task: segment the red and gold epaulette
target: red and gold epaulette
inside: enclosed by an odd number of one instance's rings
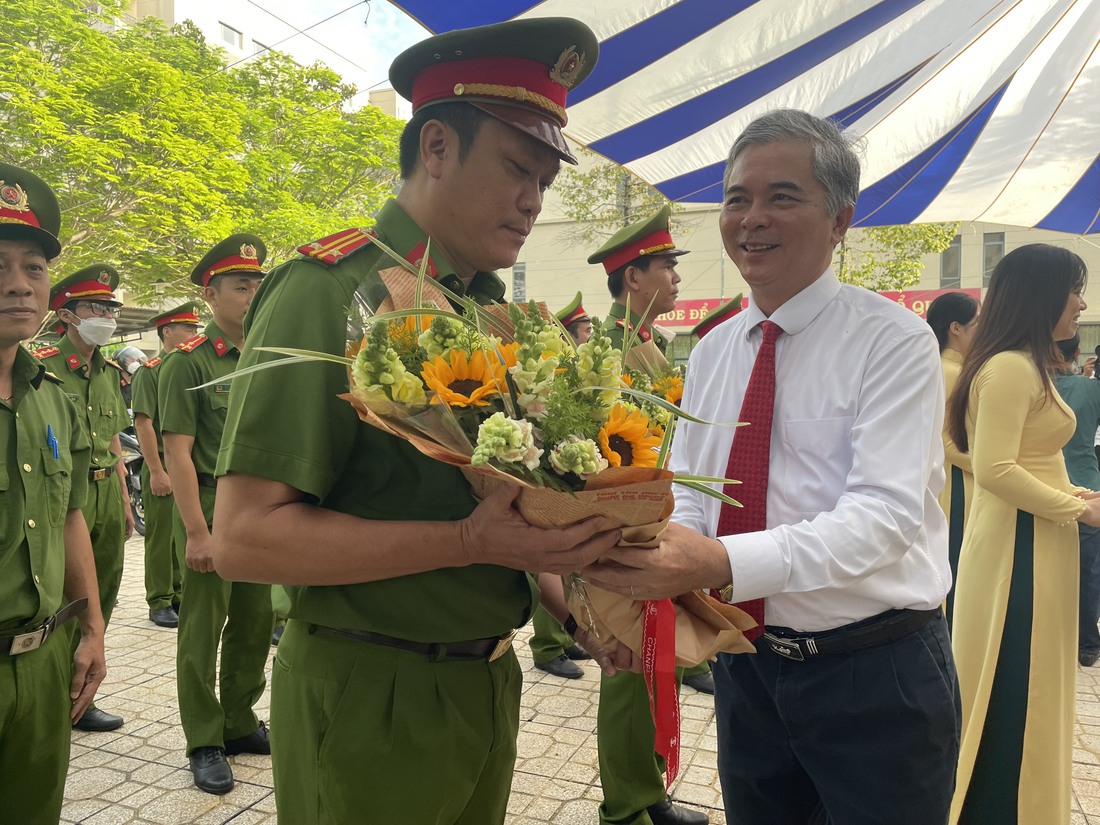
[[[190,353],[208,339],[204,334],[200,334],[178,345],[175,349]]]
[[[357,228],[351,228],[302,246],[298,248],[298,252],[309,257],[313,257],[327,264],[336,264],[351,254],[369,245],[374,238],[374,234],[368,230]]]
[[[163,359],[159,356],[149,359],[145,362],[144,362],[143,366],[150,368],[154,367],[161,363]]]
[[[62,351],[56,346],[51,346],[37,349],[32,351],[32,355],[36,358],[40,359],[44,359],[60,353]]]
[[[105,362],[108,366],[112,367],[121,373],[125,372],[121,366],[116,362],[110,359],[104,358]]]
[[[627,325],[625,319],[621,318],[616,320],[616,326],[626,329]]]

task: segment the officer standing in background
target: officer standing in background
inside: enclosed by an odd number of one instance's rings
[[[665,792],[664,759],[654,752],[655,731],[645,679],[638,673],[627,673],[613,679],[601,678],[597,726],[600,775],[604,798],[600,808],[600,824],[707,825],[707,815],[674,804]],[[614,303],[603,326],[614,346],[622,350],[627,332],[634,330],[635,346],[652,340],[664,355],[669,338],[652,324],[656,316],[674,310],[680,277],[676,271],[677,256],[688,253],[675,247],[670,230],[671,207],[665,206],[656,215],[622,228],[587,259],[590,264],[603,264]],[[688,671],[677,668],[677,680],[689,681],[699,691],[714,694],[713,681],[708,662]]]
[[[266,684],[265,670],[273,626],[270,586],[223,580],[213,569],[211,532],[217,483],[214,472],[229,402],[229,382],[219,379],[236,370],[244,340],[243,319],[264,274],[261,266],[266,256],[266,245],[254,234],[234,234],[212,248],[192,271],[190,280],[200,286],[213,315],[203,334],[179,345],[166,356],[160,368],[158,410],[167,466],[175,501],[174,540],[185,561],[177,646],[177,694],[189,761],[197,788],[212,794],[225,794],[234,787],[233,774],[225,756],[245,753],[270,754],[267,729],[252,710]],[[221,645],[220,694],[218,699],[217,668],[219,641]]]
[[[57,346],[37,350],[33,354],[63,382],[65,392],[75,404],[91,443],[88,495],[83,510],[91,537],[99,589],[100,608],[105,625],[109,625],[121,584],[125,542],[133,532],[134,523],[126,488],[126,469],[122,460],[118,433],[130,423],[120,384],[120,369],[99,352],[114,333],[121,305],[113,293],[119,282],[119,272],[105,264],[93,264],[56,283],[50,293],[50,308],[54,310],[63,331]],[[123,717],[100,710],[93,702],[73,727],[85,731],[103,732],[118,729],[124,722]],[[74,629],[71,646],[75,652],[80,634]]]
[[[0,482],[0,822],[4,825],[51,825],[59,821],[69,760],[72,722],[82,716],[105,675],[103,618],[100,612],[91,544],[82,509],[86,498],[90,446],[74,408],[57,378],[20,345],[35,336],[47,312],[49,300],[48,262],[59,255],[60,210],[55,195],[44,181],[23,169],[0,163],[0,442],[3,452]],[[80,642],[70,659],[65,623],[79,615]]]
[[[141,487],[145,512],[145,587],[150,621],[161,627],[174,628],[178,626],[178,611],[182,590],[182,568],[173,541],[173,502],[171,481],[164,466],[162,440],[157,409],[158,397],[159,367],[166,354],[198,334],[197,302],[191,301],[153,317],[150,321],[154,324],[161,344],[161,354],[149,360],[134,374],[132,402],[135,429],[144,459],[141,470]]]

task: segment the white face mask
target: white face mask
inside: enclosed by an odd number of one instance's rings
[[[137,372],[141,365],[141,361],[134,360],[129,363],[126,368],[127,372],[132,375]]]
[[[104,346],[115,332],[117,324],[114,318],[106,318],[92,317],[83,319],[74,327],[83,341],[90,346]]]

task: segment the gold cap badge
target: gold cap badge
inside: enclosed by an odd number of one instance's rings
[[[240,253],[242,258],[253,260],[258,260],[258,254],[254,245],[245,243],[240,248]]]
[[[555,64],[551,69],[549,75],[551,79],[568,89],[575,84],[577,77],[584,65],[585,53],[578,53],[575,46],[570,46],[562,52]]]
[[[97,279],[99,283],[106,284],[110,284],[110,275],[107,271],[102,271],[99,275]]]
[[[29,211],[28,199],[25,191],[19,184],[15,183],[9,184],[4,181],[0,181],[0,200],[9,207],[17,211]]]

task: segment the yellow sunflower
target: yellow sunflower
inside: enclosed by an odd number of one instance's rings
[[[608,421],[601,427],[598,436],[598,442],[602,453],[612,467],[626,466],[655,467],[657,460],[657,449],[661,443],[661,438],[648,434],[651,424],[647,417],[637,409],[617,403],[611,410]]]
[[[422,369],[422,377],[426,385],[436,393],[431,403],[445,403],[453,407],[488,406],[486,398],[499,395],[499,387],[504,386],[505,368],[503,364],[490,365],[483,350],[476,350],[470,358],[464,351],[453,349],[449,354],[449,360],[437,355],[432,362],[425,362]]]
[[[684,386],[682,377],[676,375],[666,375],[658,378],[653,381],[653,389],[655,394],[663,395],[666,401],[674,404],[678,404],[682,398]]]
[[[634,380],[633,375],[628,373],[624,373],[621,378],[622,384],[629,388],[633,388]]]
[[[497,361],[503,356],[503,367],[507,369],[517,364],[518,360],[517,356],[517,352],[520,346],[519,342],[511,342],[513,343],[500,344],[498,348],[500,353],[499,357],[495,352],[493,354]]]

